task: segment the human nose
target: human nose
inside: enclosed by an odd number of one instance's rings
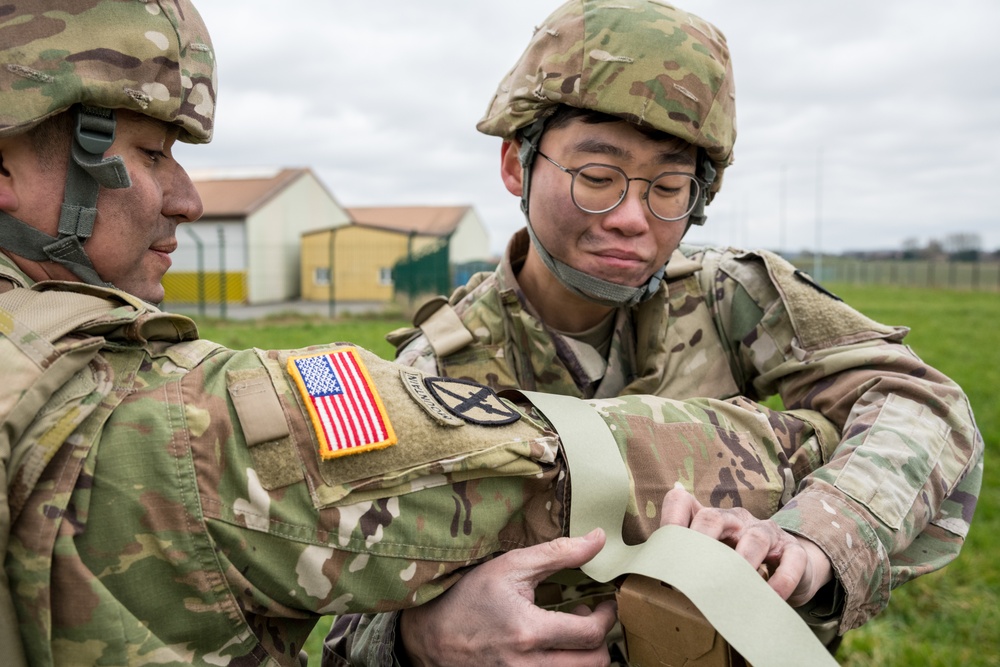
[[[173,162],[174,169],[164,199],[164,215],[175,219],[177,223],[192,222],[200,218],[203,213],[203,204],[199,194],[186,170],[180,164]]]
[[[604,228],[615,229],[628,236],[639,235],[649,230],[650,226],[649,215],[651,215],[646,200],[648,193],[649,181],[641,178],[632,178],[627,180],[628,186],[624,196],[617,206],[605,214],[603,224]]]

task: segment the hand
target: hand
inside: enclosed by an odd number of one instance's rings
[[[813,542],[786,532],[774,520],[759,520],[742,508],[722,509],[705,507],[691,494],[681,487],[676,487],[666,494],[662,507],[661,525],[675,525],[687,527],[726,543],[732,547],[752,565],[760,571],[762,564],[767,565],[768,585],[793,607],[801,606],[810,600],[822,586],[832,579],[832,566],[826,554]]]
[[[474,568],[447,592],[429,603],[403,612],[401,620],[401,636],[411,662],[418,667],[440,667],[478,665],[535,665],[547,667],[575,667],[606,666],[611,662],[604,638],[616,622],[616,604],[612,601],[601,603],[592,611],[583,604],[570,614],[544,610],[534,605],[534,590],[540,582],[557,571],[579,567],[595,556],[605,544],[604,532],[597,529],[582,538],[564,538],[507,553]]]

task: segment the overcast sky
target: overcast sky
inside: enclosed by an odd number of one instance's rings
[[[1000,2],[993,0],[845,0],[837,3],[794,0],[687,0],[680,5],[715,24],[726,34],[734,59],[739,130],[734,165],[727,173],[723,190],[708,210],[708,225],[689,234],[689,241],[796,250],[819,248],[826,251],[900,248],[907,238],[923,243],[957,233],[978,233],[986,250],[1000,249]],[[499,177],[499,139],[481,135],[474,129],[501,79],[522,52],[534,29],[559,3],[545,0],[383,0],[379,2],[325,2],[301,0],[195,0],[211,32],[219,61],[220,83],[215,140],[208,146],[182,147],[176,152],[186,167],[310,167],[343,206],[429,204],[474,206],[490,232],[493,250],[500,252],[510,234],[523,225],[516,199],[505,191]]]

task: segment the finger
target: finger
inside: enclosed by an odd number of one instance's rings
[[[681,486],[675,485],[665,496],[661,508],[661,516],[660,525],[675,525],[685,527],[690,526],[692,520],[703,508],[696,498]]]
[[[540,649],[586,651],[604,647],[607,635],[614,626],[617,618],[614,604],[603,603],[586,615],[578,615],[571,613],[544,611],[545,617],[531,618],[533,633],[537,639],[536,646]]]
[[[604,546],[606,539],[604,531],[598,528],[583,536],[572,538],[564,537],[529,547],[515,550],[502,555],[488,563],[493,568],[506,568],[515,578],[529,582],[536,583],[561,570],[578,568],[593,558]]]
[[[592,609],[583,604],[579,605],[569,613],[548,611],[535,607],[528,609],[525,615],[526,621],[531,628],[533,637],[529,645],[533,645],[537,650],[565,650],[584,651],[604,646],[608,634],[617,623],[617,603],[613,600],[605,600]]]
[[[803,581],[807,572],[808,558],[805,551],[798,544],[791,542],[781,551],[777,567],[772,567],[773,572],[768,580],[769,586],[783,599],[788,600]]]
[[[727,510],[711,508],[704,508],[695,515],[690,524],[691,529],[718,540],[727,541],[732,547],[736,544],[739,538],[747,527],[747,523],[745,517],[733,510]]]
[[[782,535],[774,532],[762,524],[758,524],[741,531],[737,538],[734,547],[737,553],[750,563],[755,569],[759,569],[762,564],[773,554],[780,553],[784,539]]]
[[[605,638],[618,621],[618,617],[617,613],[618,607],[616,600],[607,600],[598,604],[590,616],[596,620],[600,620],[603,624]]]

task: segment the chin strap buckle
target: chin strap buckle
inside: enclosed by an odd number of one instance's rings
[[[115,138],[116,119],[114,110],[94,107],[81,106],[78,112],[74,134],[76,140],[83,149],[89,153],[101,156],[111,147]]]

